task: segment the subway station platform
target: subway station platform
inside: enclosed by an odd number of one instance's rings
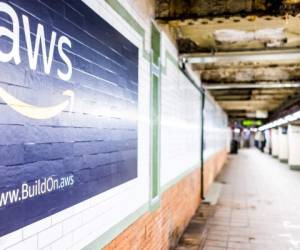
[[[206,211],[206,220],[201,223],[205,225],[201,230],[202,246],[204,250],[231,249],[280,249],[284,250],[289,249],[300,249],[300,213],[299,209],[300,203],[299,197],[300,183],[300,172],[290,170],[287,164],[281,163],[278,160],[255,149],[245,149],[240,151],[238,155],[230,156],[228,163],[219,176],[218,181],[224,184],[217,204],[208,208],[207,205],[201,205],[197,215]],[[178,247],[178,249],[194,249],[191,243],[190,247],[184,246]]]
[[[0,250],[167,250],[252,249],[277,250],[300,249],[300,145],[300,0],[195,0],[191,1],[167,0],[0,0]]]

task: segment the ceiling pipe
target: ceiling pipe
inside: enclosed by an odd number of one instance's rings
[[[293,82],[275,83],[260,82],[256,83],[247,84],[239,83],[229,83],[215,84],[203,83],[202,85],[205,89],[210,90],[217,90],[236,89],[267,89],[280,88],[278,89],[285,88],[299,88],[300,86],[300,82]]]
[[[213,54],[209,53],[200,53],[182,54],[181,57],[186,63],[193,64],[208,64],[222,62],[228,62],[226,63],[235,62],[247,62],[276,61],[295,60],[300,62],[300,49],[293,49],[277,50],[273,49],[274,50],[244,52],[242,51],[228,52],[221,52]]]

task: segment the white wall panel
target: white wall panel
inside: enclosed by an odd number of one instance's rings
[[[193,167],[200,166],[200,94],[198,91],[179,70],[177,66],[169,63],[168,68],[167,75],[163,76],[161,86],[161,185],[163,186],[181,174]],[[164,43],[166,47],[168,45]]]
[[[207,95],[205,99],[204,122],[204,158],[207,159],[211,156],[216,153],[220,150],[228,147],[229,135],[227,124],[227,117],[223,110],[220,108],[212,98],[212,97]]]
[[[300,167],[300,155],[299,151],[300,147],[300,126],[290,125],[288,127],[288,136],[289,152],[288,163],[290,166],[299,167]]]
[[[282,161],[287,161],[288,159],[288,141],[287,128],[280,127],[279,130],[279,159]]]
[[[272,156],[277,157],[278,157],[279,153],[279,142],[278,133],[278,129],[272,129],[271,132],[271,136],[272,152]]]

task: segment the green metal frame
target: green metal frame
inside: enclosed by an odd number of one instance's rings
[[[300,169],[300,165],[289,165],[289,166],[291,170],[295,170],[299,171]]]
[[[105,0],[105,1],[118,15],[122,17],[125,22],[132,28],[142,37],[143,41],[143,56],[146,60],[150,60],[150,53],[147,52],[145,47],[146,47],[145,31],[143,28],[122,5],[118,0]]]
[[[280,159],[280,162],[283,163],[288,163],[288,159]]]
[[[160,89],[161,69],[160,65],[161,43],[161,36],[159,31],[152,22],[151,31],[151,47],[152,51],[151,56],[150,70],[151,74],[151,87],[150,91],[151,99],[151,108],[150,112],[151,130],[151,143],[150,141],[151,149],[151,163],[150,161],[151,169],[150,174],[151,178],[150,195],[150,210],[158,209],[160,202],[160,98],[161,93]]]
[[[205,102],[205,93],[202,91],[200,94],[200,104],[201,102],[200,111],[200,127],[201,125],[200,132],[200,162],[201,166],[200,173],[200,195],[202,200],[205,200],[204,191],[205,186],[204,181],[204,140],[205,139],[204,136],[205,136],[204,131],[204,122],[205,116],[204,118]]]

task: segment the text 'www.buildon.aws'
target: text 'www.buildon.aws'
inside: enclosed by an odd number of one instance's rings
[[[57,178],[59,177],[50,177],[36,180],[34,183],[24,183],[18,188],[6,191],[0,193],[0,208],[5,206],[19,202],[38,196],[44,195],[48,193],[54,192],[54,191],[70,187],[74,185],[74,178],[73,174],[68,176]]]

